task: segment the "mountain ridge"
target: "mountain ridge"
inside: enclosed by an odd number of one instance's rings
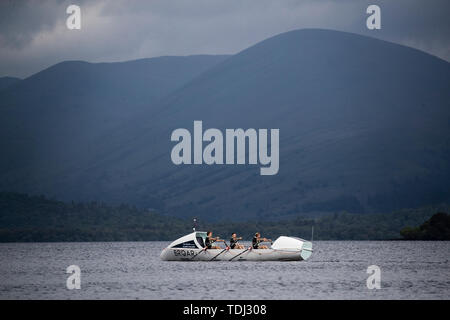
[[[167,214],[185,217],[196,215],[217,219],[221,217],[266,219],[273,216],[290,216],[308,212],[331,212],[336,211],[365,212],[384,211],[449,200],[450,196],[445,186],[450,176],[450,144],[448,140],[450,117],[448,110],[450,69],[448,62],[417,50],[373,38],[335,31],[310,29],[293,31],[267,39],[217,63],[161,99],[151,112],[143,111],[136,117],[120,123],[111,131],[88,142],[96,151],[55,172],[35,191],[48,193],[64,199],[91,200],[96,198],[114,203],[127,202],[158,209]],[[277,176],[261,178],[255,166],[174,166],[170,160],[170,132],[180,127],[192,130],[193,120],[202,120],[205,128],[280,128],[280,172]]]

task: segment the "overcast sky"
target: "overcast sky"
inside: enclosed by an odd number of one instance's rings
[[[70,1],[42,1],[1,0],[0,5],[0,76],[26,77],[56,63],[67,60],[83,60],[93,62],[121,61],[165,55],[216,54],[229,54],[238,52],[266,38],[289,30],[305,28],[321,28],[347,31],[371,36],[414,47],[450,61],[450,0],[392,0],[388,1],[342,0],[329,1],[321,0],[152,0],[132,1],[128,0]],[[382,30],[367,30],[366,25],[366,9],[369,4],[378,4],[381,8]],[[66,26],[66,7],[74,3],[81,7],[81,30],[69,30]]]

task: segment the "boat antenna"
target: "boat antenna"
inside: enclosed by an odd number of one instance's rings
[[[314,225],[312,225],[312,231],[311,238],[311,242],[313,242],[314,232]]]
[[[197,223],[197,220],[194,216],[193,221],[193,230],[195,233],[196,229]]]

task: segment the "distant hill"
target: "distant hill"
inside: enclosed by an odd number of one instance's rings
[[[13,154],[23,146],[23,152],[0,162],[0,189],[52,195],[59,199],[94,200],[116,203],[127,202],[146,208],[154,208],[165,214],[186,217],[198,216],[210,220],[231,220],[288,218],[302,214],[346,211],[354,213],[389,212],[398,209],[450,201],[450,63],[415,49],[359,35],[335,31],[310,29],[288,32],[268,39],[210,66],[182,86],[162,97],[148,109],[145,99],[136,112],[122,120],[119,110],[137,105],[126,99],[134,99],[133,89],[126,89],[121,100],[97,82],[88,82],[91,90],[72,88],[84,103],[76,107],[56,90],[43,97],[46,104],[34,112],[33,101],[27,101],[28,108],[13,115],[6,141],[14,141]],[[170,133],[177,128],[192,128],[193,120],[202,120],[205,128],[280,128],[280,170],[276,176],[259,176],[259,166],[174,166],[170,159]],[[101,101],[119,102],[116,107],[92,108],[90,92]],[[111,125],[95,135],[97,124],[110,121]],[[61,72],[56,79],[61,82],[69,77],[70,72]],[[153,87],[144,81],[139,83],[150,91]],[[13,94],[1,96],[0,101],[8,101]],[[64,101],[66,108],[59,108],[59,101]],[[19,127],[29,120],[33,125]],[[128,86],[129,81],[121,81],[121,86]],[[33,92],[34,85],[26,89]]]
[[[442,212],[438,212],[418,227],[406,227],[401,230],[401,236],[406,240],[450,240],[450,215],[446,213]]]
[[[0,192],[0,242],[30,242],[75,241],[166,240],[170,234],[180,236],[189,231],[184,222],[178,219],[162,216],[147,210],[140,210],[135,207],[123,204],[113,207],[100,202],[80,203],[66,203],[49,199],[43,196],[30,196],[23,194]]]
[[[227,56],[198,55],[181,57],[162,57],[115,63],[89,63],[81,61],[68,61],[57,64],[34,75],[0,92],[0,149],[2,153],[0,160],[0,189],[26,191],[32,189],[48,194],[54,191],[47,188],[49,183],[55,186],[56,180],[65,179],[63,171],[71,164],[77,165],[82,158],[91,154],[95,156],[96,143],[105,144],[109,136],[117,126],[141,113],[151,114],[158,100],[182,86],[212,66],[224,60]]]
[[[49,199],[43,196],[31,196],[23,194],[0,192],[0,242],[106,241],[141,241],[162,240],[171,241],[192,231],[192,221],[164,216],[151,211],[124,204],[112,206],[99,202],[80,203],[76,202],[66,203]],[[339,213],[313,218],[297,217],[291,220],[271,221],[249,221],[212,223],[200,219],[197,230],[211,230],[224,239],[228,239],[232,232],[237,232],[246,242],[250,240],[255,231],[259,231],[266,237],[274,239],[281,235],[290,235],[310,239],[312,226],[314,226],[314,240],[385,240],[398,239],[400,235],[399,231],[406,226],[421,224],[437,211],[448,210],[450,206],[437,206],[414,209],[408,209],[386,214],[359,214]]]
[[[21,79],[13,77],[0,77],[0,91],[3,90],[20,81]]]

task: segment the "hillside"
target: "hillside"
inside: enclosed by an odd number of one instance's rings
[[[412,227],[408,226],[401,230],[402,237],[406,240],[441,240],[450,241],[450,215],[446,213],[442,212],[438,212],[418,227]]]
[[[150,116],[158,101],[164,96],[182,86],[215,64],[224,60],[226,56],[197,55],[182,57],[162,57],[115,63],[91,63],[80,61],[67,61],[55,65],[23,80],[19,83],[0,92],[0,110],[3,115],[0,119],[0,149],[2,153],[0,160],[0,189],[8,191],[20,191],[39,190],[46,194],[54,192],[48,186],[65,179],[63,171],[71,164],[77,165],[85,156],[96,156],[95,143],[104,144],[116,127],[139,114],[144,113]],[[65,192],[71,186],[65,185]]]
[[[280,35],[262,42],[230,58],[209,70],[161,103],[161,112],[153,119],[141,118],[116,130],[111,137],[119,148],[112,150],[105,144],[91,160],[96,165],[81,174],[83,180],[101,172],[105,178],[103,182],[92,181],[93,188],[81,191],[80,198],[86,198],[96,190],[102,198],[123,199],[146,206],[155,207],[175,215],[188,217],[198,215],[216,219],[287,216],[308,212],[332,212],[336,211],[365,212],[388,211],[449,200],[448,182],[450,177],[450,108],[450,64],[419,51],[387,42],[347,33],[317,30],[301,30]],[[256,166],[174,166],[169,159],[173,145],[168,138],[175,128],[187,128],[192,131],[193,120],[203,120],[205,128],[280,128],[280,170],[277,176],[260,176]],[[132,170],[123,172],[124,167]]]
[[[21,79],[13,77],[0,77],[0,91],[1,91],[15,84],[21,80]]]
[[[108,241],[140,241],[163,240],[170,241],[191,232],[192,221],[170,217],[124,204],[113,206],[98,202],[82,203],[76,202],[66,203],[49,199],[43,196],[31,196],[23,194],[0,192],[0,242]],[[437,206],[402,210],[397,212],[382,214],[359,214],[339,213],[316,218],[297,218],[284,221],[256,221],[211,223],[203,220],[199,221],[197,230],[214,230],[214,233],[225,239],[229,238],[233,231],[244,237],[245,241],[251,240],[252,235],[258,230],[265,236],[274,239],[281,235],[290,235],[310,239],[312,226],[314,226],[314,240],[387,240],[400,238],[400,230],[408,226],[421,224],[438,211],[448,211],[450,206]]]
[[[288,218],[303,214],[346,211],[354,213],[389,212],[395,210],[450,201],[450,108],[450,64],[418,50],[360,35],[326,30],[296,30],[267,39],[212,66],[154,104],[151,112],[140,110],[97,136],[89,135],[69,157],[53,157],[52,152],[67,148],[112,112],[89,114],[82,131],[72,127],[71,134],[60,135],[60,127],[53,128],[51,135],[60,137],[57,143],[41,132],[42,122],[32,131],[32,164],[22,164],[21,159],[2,164],[0,189],[45,194],[64,200],[105,201],[112,203],[131,203],[144,208],[154,208],[166,214],[182,217],[198,216],[212,220],[231,220]],[[170,133],[179,127],[192,130],[193,120],[202,120],[205,128],[257,128],[280,128],[280,171],[275,176],[259,176],[259,166],[174,166],[169,157],[174,144],[170,140]],[[51,113],[53,121],[45,123],[45,128],[60,122],[61,114]],[[59,100],[51,98],[49,108]],[[93,86],[96,95],[103,91]],[[120,106],[129,107],[125,99]]]

